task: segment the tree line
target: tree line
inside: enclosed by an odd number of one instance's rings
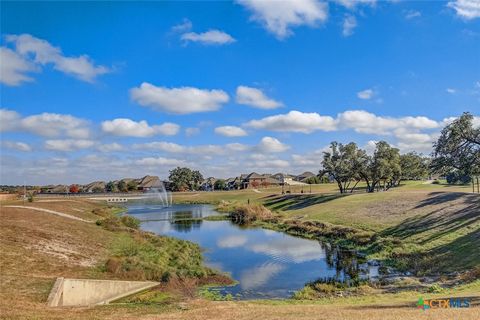
[[[454,182],[458,181],[465,182],[476,181],[478,190],[480,170],[480,128],[473,127],[473,114],[465,113],[443,129],[436,143],[434,143],[431,158],[414,152],[400,154],[399,149],[393,147],[384,141],[377,142],[373,155],[368,155],[366,151],[361,149],[353,142],[346,144],[332,142],[328,151],[324,152],[322,163],[323,168],[319,173],[319,178],[327,175],[336,182],[341,193],[353,192],[360,182],[366,182],[366,192],[372,192],[380,190],[385,191],[400,184],[401,180],[416,180],[425,178],[431,174],[438,174],[446,176],[449,180]]]

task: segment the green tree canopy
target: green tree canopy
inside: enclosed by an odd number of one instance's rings
[[[327,172],[337,183],[341,193],[347,192],[352,182],[354,182],[354,185],[350,191],[352,192],[357,183],[361,180],[360,172],[362,171],[368,161],[368,157],[365,151],[358,148],[356,144],[352,142],[346,145],[336,142],[332,142],[330,146],[330,151],[324,153],[323,162],[322,160],[323,169],[319,175],[322,175]]]
[[[119,191],[122,192],[127,192],[128,190],[127,183],[126,185],[125,181],[122,180],[118,182],[117,186]]]
[[[171,189],[174,191],[197,190],[199,186],[203,180],[202,174],[197,170],[192,170],[186,167],[178,167],[172,170],[171,169],[169,176],[169,180],[171,184]]]
[[[375,188],[381,187],[380,186],[383,181],[382,189],[387,190],[391,187],[397,185],[401,177],[401,170],[399,150],[390,146],[387,142],[381,141],[376,143],[376,148],[373,157],[369,157],[366,166],[362,167],[361,174],[367,184],[367,192],[374,192]]]
[[[224,190],[226,187],[226,183],[224,179],[219,179],[215,181],[214,188],[216,190]]]
[[[434,159],[431,164],[431,168],[434,172],[441,173],[449,172],[452,169],[456,169],[468,175],[476,175],[480,174],[480,127],[474,127],[473,122],[474,119],[472,114],[466,112],[443,129],[440,136],[434,146],[434,150],[432,154]]]
[[[400,164],[402,173],[401,178],[407,180],[415,180],[422,179],[428,176],[429,170],[429,164],[430,160],[428,158],[421,155],[415,152],[409,152],[400,156]]]
[[[117,190],[117,188],[114,182],[113,181],[109,181],[106,185],[106,191],[109,192],[116,192]]]

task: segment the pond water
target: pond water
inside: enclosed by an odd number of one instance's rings
[[[320,279],[332,279],[343,281],[355,278],[374,277],[378,275],[378,268],[362,261],[352,253],[338,250],[318,241],[299,238],[284,233],[258,228],[248,228],[236,225],[228,221],[206,221],[198,218],[219,214],[209,205],[174,205],[168,208],[152,205],[134,205],[128,206],[128,213],[141,220],[141,226],[143,230],[191,241],[200,245],[204,250],[205,263],[209,266],[227,273],[239,283],[235,286],[215,288],[223,294],[229,293],[238,299],[281,298],[291,297],[294,291],[301,289],[306,283]]]

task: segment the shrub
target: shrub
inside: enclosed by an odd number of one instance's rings
[[[444,290],[440,285],[435,283],[436,284],[431,285],[428,289],[428,292],[431,293],[442,293]]]
[[[236,208],[229,216],[233,221],[240,224],[244,224],[256,221],[257,220],[267,220],[273,218],[273,214],[270,210],[263,206],[258,204],[254,204],[252,205],[243,205]]]
[[[124,225],[127,227],[134,229],[139,229],[140,225],[140,221],[136,218],[135,218],[131,216],[125,215],[120,218],[120,219],[123,225]]]
[[[208,289],[209,288],[206,288],[199,291],[200,296],[208,300],[215,301],[231,301],[233,300],[233,296],[230,294],[223,295],[223,294],[217,291]]]
[[[135,230],[139,229],[140,224],[139,220],[135,218],[130,216],[125,215],[120,217],[116,216],[111,216],[101,220],[97,220],[96,224],[103,227],[107,230],[112,231],[127,231],[130,229],[135,229]]]
[[[446,179],[448,184],[467,184],[471,182],[471,177],[468,175],[467,175],[460,171],[451,171],[453,172],[449,172],[446,176]]]
[[[295,291],[293,295],[293,299],[300,300],[313,300],[317,298],[317,293],[312,287],[308,286],[305,287],[298,291]]]

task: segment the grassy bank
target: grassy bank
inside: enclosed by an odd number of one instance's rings
[[[275,218],[257,219],[254,223],[263,227],[278,230],[305,237],[321,239],[327,238],[343,246],[361,250],[371,258],[381,260],[387,265],[419,275],[434,275],[469,270],[480,265],[480,255],[474,253],[480,244],[480,195],[468,193],[471,186],[451,186],[444,184],[434,184],[415,181],[406,181],[400,187],[392,189],[387,192],[370,193],[358,192],[351,194],[339,194],[332,184],[314,186],[312,193],[282,194],[280,188],[218,192],[209,192],[174,195],[174,199],[179,202],[215,203],[219,210],[225,212],[235,212],[235,208],[242,208],[248,203],[253,205],[261,204],[273,212]]]
[[[63,213],[98,223],[88,223],[44,212],[21,208],[1,207],[0,249],[3,255],[0,260],[1,274],[0,313],[3,319],[29,319],[76,318],[81,319],[108,318],[111,314],[120,315],[139,314],[164,311],[174,308],[180,303],[197,295],[197,288],[207,284],[215,283],[228,284],[231,280],[204,265],[201,248],[194,243],[172,238],[158,236],[138,230],[139,222],[134,218],[117,215],[121,209],[83,199],[74,200],[56,199],[24,204],[28,207],[41,208]],[[52,309],[46,307],[45,303],[56,277],[104,279],[139,280],[153,280],[162,282],[161,286],[137,301],[117,305],[115,309],[109,308]],[[23,205],[22,202],[11,201],[6,204]]]
[[[480,280],[474,280],[462,285],[444,289],[438,293],[421,292],[408,288],[400,293],[372,291],[363,291],[353,296],[317,297],[313,301],[304,296],[302,300],[260,301],[209,301],[198,297],[197,287],[214,282],[223,284],[224,277],[203,276],[207,269],[197,264],[200,251],[198,246],[168,238],[159,238],[151,243],[150,235],[136,232],[137,223],[133,220],[118,220],[114,209],[86,200],[64,200],[57,202],[35,202],[30,205],[66,213],[93,221],[102,220],[102,222],[89,224],[45,213],[16,208],[1,208],[0,242],[2,254],[0,261],[1,271],[0,313],[5,319],[121,319],[125,318],[148,319],[251,319],[252,315],[264,319],[417,319],[422,312],[414,308],[419,295],[425,298],[452,296],[472,296],[480,292]],[[46,308],[45,302],[54,280],[57,276],[84,278],[135,278],[142,279],[163,277],[166,272],[174,275],[160,287],[125,299],[115,304],[88,308]],[[351,197],[347,196],[303,208],[311,213],[287,209],[274,209],[274,216],[278,221],[260,222],[277,227],[283,225],[286,220],[318,227],[323,223],[328,227],[357,229],[361,232],[381,233],[399,224],[410,216],[402,218],[400,213],[391,212],[390,222],[385,225],[365,216],[366,209],[359,207],[348,218],[348,212],[339,210],[341,221],[337,224],[328,219],[328,211],[322,206]],[[239,194],[230,194],[231,200],[223,204],[226,210],[228,206],[246,204],[248,200],[264,205],[274,197],[282,197],[277,193],[257,193],[252,191]],[[427,314],[436,319],[478,319],[478,307],[464,310],[429,310]],[[209,193],[209,200],[203,201],[203,193],[192,198],[199,202],[220,203],[223,197],[217,197],[216,193]],[[120,268],[106,269],[111,259],[115,260]],[[353,218],[364,219],[365,229],[356,224]],[[447,202],[454,211],[460,208],[458,203]],[[229,297],[205,297],[212,300],[225,300]],[[308,214],[321,213],[312,220]],[[319,193],[311,196],[322,197],[328,195]],[[424,200],[430,198],[428,189]],[[151,263],[160,265],[150,269]],[[460,223],[459,233],[465,227]],[[339,209],[343,206],[338,203],[335,208]],[[463,219],[464,224],[471,220]]]

